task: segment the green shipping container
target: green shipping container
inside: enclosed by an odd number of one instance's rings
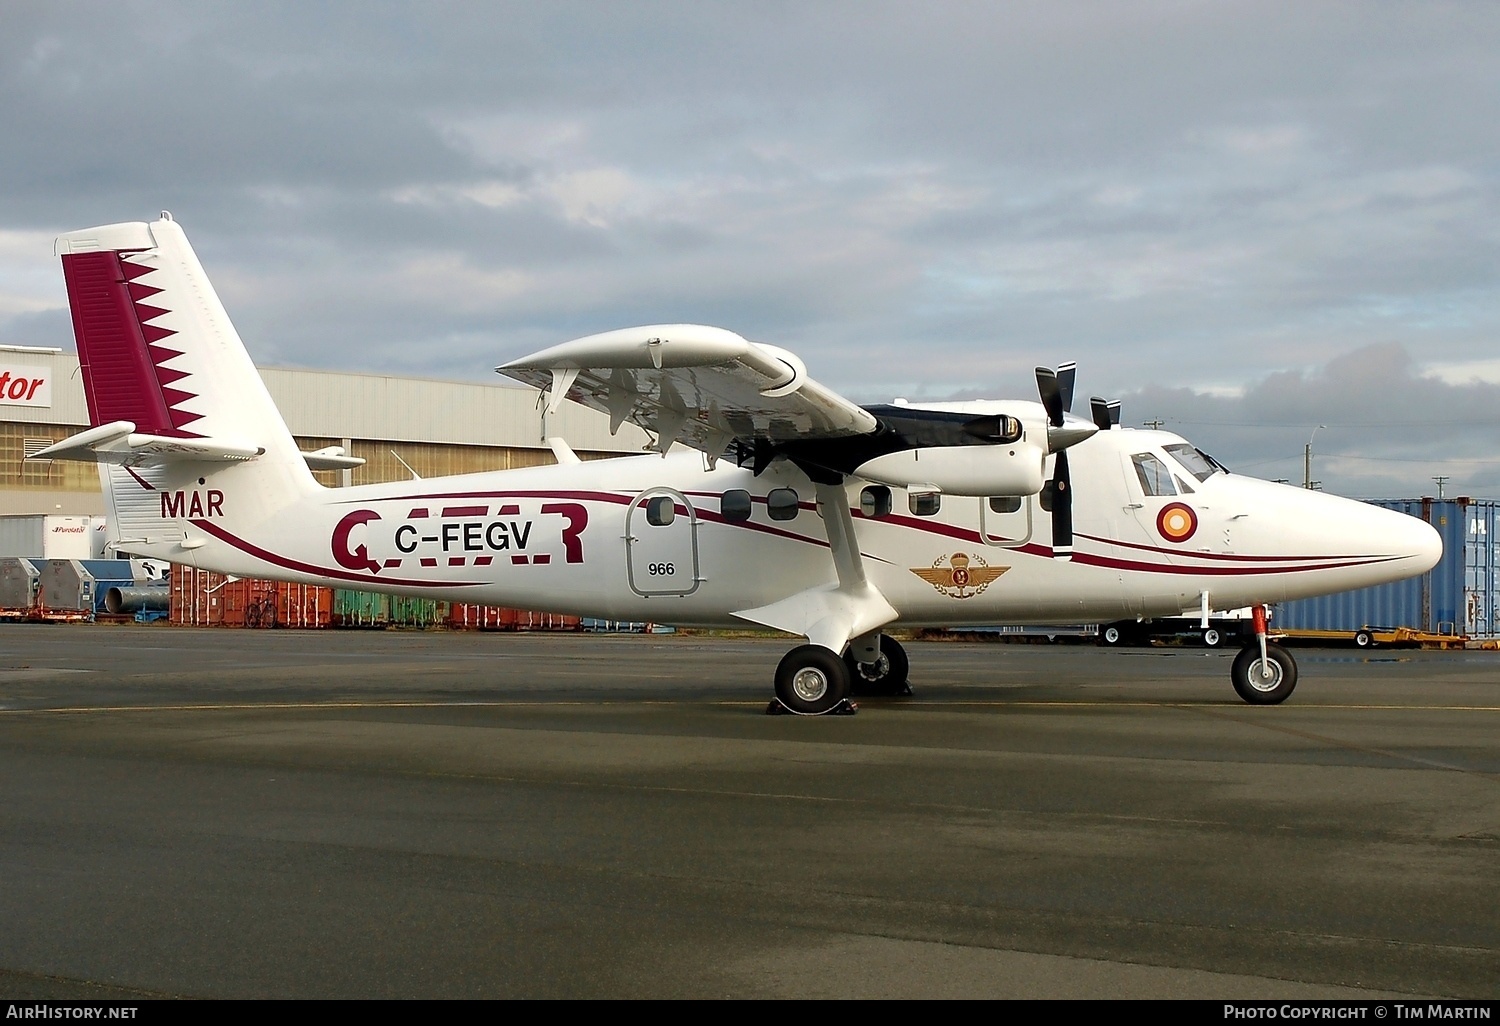
[[[390,621],[389,596],[379,593],[341,589],[336,589],[334,595],[333,615],[335,624],[342,626],[376,626],[383,625]]]
[[[440,623],[443,617],[436,600],[399,596],[389,596],[388,606],[390,624],[413,627],[429,627]]]

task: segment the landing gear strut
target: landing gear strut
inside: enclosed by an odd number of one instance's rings
[[[1255,640],[1240,651],[1233,664],[1231,674],[1232,684],[1242,699],[1251,704],[1277,704],[1285,700],[1293,691],[1297,682],[1297,666],[1290,653],[1280,646],[1268,642],[1265,610],[1265,606],[1257,606],[1252,610]]]
[[[911,695],[911,689],[908,683],[909,661],[901,645],[887,635],[880,635],[878,639],[878,654],[873,662],[861,662],[853,644],[843,658],[848,668],[853,694],[857,695],[878,696]]]

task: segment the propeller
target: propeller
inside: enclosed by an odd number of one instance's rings
[[[1121,404],[1119,400],[1107,401],[1100,397],[1095,396],[1090,399],[1091,416],[1094,424],[1101,430],[1109,430],[1113,428],[1118,428],[1121,420]]]
[[[1039,395],[1048,417],[1048,450],[1055,454],[1054,476],[1051,482],[1053,555],[1057,560],[1070,560],[1072,556],[1073,527],[1070,472],[1066,449],[1105,428],[1096,413],[1092,424],[1070,416],[1076,373],[1076,362],[1062,363],[1056,370],[1038,366],[1035,371]]]

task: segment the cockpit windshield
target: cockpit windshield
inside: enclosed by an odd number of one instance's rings
[[[1224,470],[1215,460],[1188,444],[1165,445],[1164,451],[1201,482]]]

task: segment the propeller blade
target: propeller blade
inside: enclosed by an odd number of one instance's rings
[[[1111,426],[1109,415],[1109,403],[1101,397],[1093,396],[1090,400],[1090,409],[1092,422],[1102,431],[1109,430]]]
[[[1076,362],[1070,361],[1059,365],[1056,374],[1064,412],[1071,412],[1077,367]]]
[[[1036,367],[1035,372],[1039,396],[1048,416],[1050,424],[1054,427],[1062,427],[1065,411],[1062,394],[1062,388],[1056,371],[1046,367]]]
[[[1118,428],[1121,422],[1121,402],[1118,400],[1113,400],[1108,403],[1109,422],[1111,427]]]
[[[1053,482],[1052,513],[1052,550],[1054,559],[1062,561],[1071,560],[1073,552],[1073,526],[1070,471],[1066,451],[1057,452]]]

